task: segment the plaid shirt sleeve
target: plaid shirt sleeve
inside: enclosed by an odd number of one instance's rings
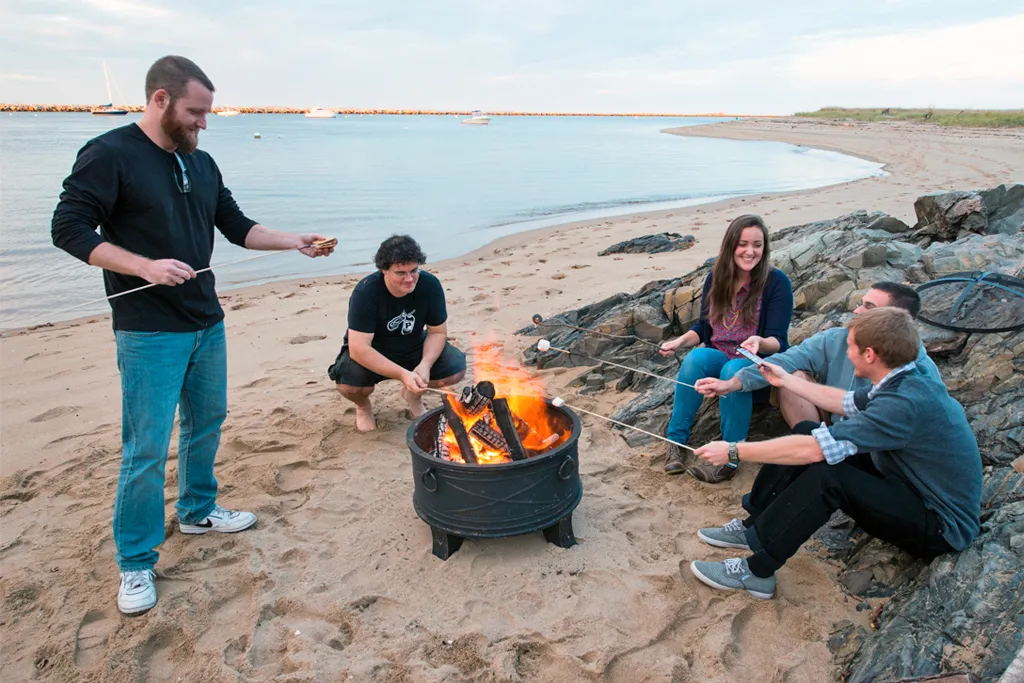
[[[855,403],[855,391],[848,391],[844,396],[842,403],[843,410],[845,417],[851,417],[860,412]]]
[[[833,465],[840,463],[846,458],[857,453],[857,446],[852,442],[844,440],[837,440],[833,437],[825,423],[821,423],[819,427],[813,430],[811,434],[817,441],[827,463]]]

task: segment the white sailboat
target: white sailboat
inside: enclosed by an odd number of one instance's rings
[[[103,65],[104,73],[108,95],[108,104],[97,107],[91,110],[92,115],[117,116],[122,116],[128,113],[127,109],[119,107],[114,107],[112,103],[113,101],[111,90],[111,85],[108,71],[104,60]]]
[[[240,115],[240,111],[236,109],[228,108],[229,109],[220,110],[215,113],[219,116],[228,117]]]

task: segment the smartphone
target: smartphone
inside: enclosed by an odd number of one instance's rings
[[[761,366],[764,364],[764,360],[758,356],[750,352],[746,349],[742,347],[737,347],[737,351],[740,355],[756,364],[756,365]]]

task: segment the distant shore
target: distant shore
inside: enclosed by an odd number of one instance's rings
[[[489,116],[508,116],[627,117],[704,118],[780,118],[786,115],[755,115],[718,112],[696,113],[663,113],[641,112],[604,113],[584,112],[544,112],[514,111],[505,112],[487,110]],[[391,109],[374,109],[332,108],[326,108],[342,115],[416,115],[439,116],[470,116],[472,111],[465,110]],[[87,113],[103,105],[25,104],[0,104],[0,112],[67,113]],[[241,114],[304,114],[311,108],[287,107],[267,107],[215,107],[214,113],[229,110],[237,111]],[[141,113],[145,108],[140,105],[117,105],[118,109],[123,109],[131,113]]]

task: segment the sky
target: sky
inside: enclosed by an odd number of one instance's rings
[[[196,60],[216,85],[215,106],[276,106],[508,111],[786,114],[825,106],[977,108],[1024,108],[1024,4],[1017,0],[731,0],[323,0],[177,0],[1,0],[0,5],[0,103],[101,104],[108,101],[102,67],[105,61],[114,85],[113,104],[144,104],[143,83],[148,65],[164,54],[180,54]]]

